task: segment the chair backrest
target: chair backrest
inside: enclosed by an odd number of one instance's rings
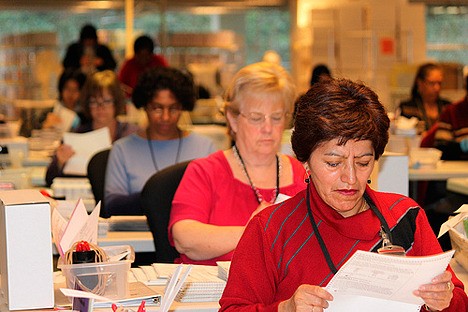
[[[100,200],[102,208],[103,205],[105,181],[106,170],[110,149],[106,149],[97,153],[93,155],[88,164],[87,169],[87,176],[90,182],[92,190],[96,203],[97,204]],[[108,216],[100,215],[103,217],[110,217]],[[101,208],[101,212],[104,210]]]
[[[154,174],[146,183],[141,193],[141,202],[143,210],[147,218],[149,227],[153,235],[156,253],[156,257],[155,262],[166,263],[173,263],[175,259],[179,257],[179,254],[175,248],[170,245],[168,238],[168,226],[173,197],[179,184],[190,161],[186,161],[166,168]]]

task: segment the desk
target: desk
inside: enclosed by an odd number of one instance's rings
[[[441,180],[446,180],[450,178],[468,177],[468,161],[440,161],[435,168],[431,168],[409,169],[409,181],[418,181]]]
[[[426,168],[414,169],[410,168],[408,178],[409,176],[410,188],[410,197],[417,200],[418,187],[417,182],[420,181],[429,181],[446,180],[450,178],[468,178],[468,161],[438,161],[436,168]]]
[[[447,181],[447,190],[454,192],[459,194],[468,195],[468,178],[449,178]]]
[[[129,245],[134,248],[135,253],[142,252],[154,252],[155,248],[152,233],[148,231],[142,232],[115,232],[109,231],[107,237],[98,238],[98,244],[101,246]]]

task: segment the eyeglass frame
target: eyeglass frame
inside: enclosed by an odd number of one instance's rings
[[[101,100],[103,101],[98,101],[96,98],[92,97],[90,97],[88,102],[88,106],[91,108],[104,107],[108,107],[113,106],[115,105],[115,101],[112,97],[112,99],[108,98]]]

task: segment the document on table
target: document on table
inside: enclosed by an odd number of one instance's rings
[[[325,288],[335,297],[326,312],[347,311],[358,311],[362,312],[373,311],[385,312],[396,311],[402,312],[406,311],[417,312],[424,303],[422,299],[413,295],[413,291],[421,285],[430,283],[433,278],[445,271],[454,253],[453,250],[438,255],[419,257],[405,257],[385,255],[363,251],[358,251],[342,266]]]
[[[109,129],[107,127],[85,133],[64,133],[63,138],[64,144],[68,144],[74,149],[75,153],[66,163],[63,170],[65,174],[87,176],[87,166],[89,161],[93,155],[100,151],[111,148],[112,143]]]

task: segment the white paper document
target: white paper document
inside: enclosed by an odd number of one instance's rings
[[[63,138],[64,144],[70,145],[76,153],[66,162],[63,171],[65,174],[87,176],[87,166],[89,161],[93,155],[100,151],[111,148],[112,143],[109,129],[107,127],[85,133],[64,133]]]
[[[454,250],[433,256],[415,257],[405,257],[385,255],[363,251],[358,251],[342,266],[325,288],[335,297],[326,312],[349,311],[369,312],[373,311],[386,312],[397,311],[402,312],[406,311],[417,312],[424,303],[422,299],[413,295],[413,291],[418,289],[421,285],[430,283],[433,278],[445,271],[454,253]]]
[[[68,221],[60,215],[57,209],[54,209],[52,213],[52,231],[53,237],[57,250],[62,257],[66,251],[70,249],[73,244],[78,241],[84,240],[90,243],[97,244],[98,230],[98,224],[100,209],[100,201],[89,216],[82,200],[79,199]]]

